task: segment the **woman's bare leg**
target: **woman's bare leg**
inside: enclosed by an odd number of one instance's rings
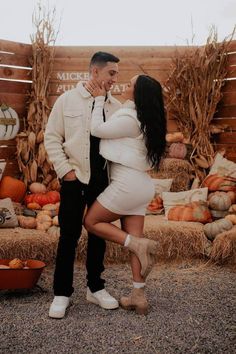
[[[85,217],[84,224],[85,227],[88,231],[105,239],[119,244],[124,245],[128,233],[124,231],[110,223],[121,218],[121,215],[112,212],[105,208],[97,201],[95,201],[88,211]]]
[[[125,216],[121,218],[122,229],[125,231],[129,234],[132,234],[133,236],[140,237],[143,235],[144,220],[144,216]],[[141,275],[141,266],[140,262],[138,258],[135,254],[131,252],[130,259],[131,268],[134,282],[143,283],[145,282],[145,280]]]

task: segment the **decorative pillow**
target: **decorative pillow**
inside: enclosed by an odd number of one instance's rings
[[[1,180],[1,179],[3,175],[5,169],[6,163],[5,161],[1,160],[0,163],[0,182]]]
[[[219,153],[217,153],[213,163],[209,172],[210,175],[215,174],[221,176],[227,176],[236,177],[236,163],[225,158]]]
[[[163,192],[162,195],[165,212],[165,215],[168,219],[168,212],[172,207],[179,206],[183,206],[192,202],[198,201],[202,201],[207,202],[208,188],[200,188],[198,189],[194,189],[186,191],[178,192]]]
[[[16,214],[14,210],[13,204],[10,198],[6,198],[4,199],[0,199],[0,228],[9,228],[18,226],[18,220]]]
[[[146,214],[155,214],[153,215],[160,214],[163,210],[163,206],[162,193],[165,192],[170,191],[171,186],[173,179],[158,179],[154,178],[151,180],[153,180],[155,187],[155,194],[153,198],[147,207]]]

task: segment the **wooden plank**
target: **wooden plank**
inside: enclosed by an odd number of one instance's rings
[[[236,76],[236,66],[232,66],[227,70],[227,74],[226,77],[229,78],[234,78],[235,80]]]
[[[234,118],[215,118],[212,120],[212,124],[217,125],[215,126],[222,125],[228,125],[230,130],[231,128],[234,131],[236,131],[236,117]]]
[[[7,161],[7,162],[4,172],[3,176],[11,176],[16,178],[20,178],[21,174],[19,170],[19,168],[17,162],[18,161]]]
[[[234,144],[236,149],[236,132],[234,131],[230,132],[224,132],[220,134],[216,134],[214,137],[214,141],[218,144]]]
[[[231,106],[236,104],[236,91],[232,91],[234,92],[226,92],[224,93],[220,103],[225,106]]]
[[[10,79],[19,80],[31,80],[31,70],[27,69],[23,69],[6,67],[0,67],[0,78]]]
[[[222,92],[227,92],[236,91],[236,80],[226,80],[223,87],[222,88]]]
[[[174,132],[179,131],[176,121],[173,119],[167,119],[167,131],[170,132]]]
[[[66,83],[64,84],[76,83],[81,80],[87,80],[89,76],[87,75],[89,75],[87,71],[77,71],[79,72],[67,71],[63,72],[53,71],[52,74],[50,81],[52,83]],[[120,69],[118,78],[119,82],[123,82],[128,81],[134,76],[138,74],[144,74],[142,73],[148,74],[155,77],[161,78],[161,80],[166,79],[169,75],[169,71],[157,70],[144,70],[143,71],[141,67],[134,70],[121,70]]]
[[[14,42],[13,41],[3,40],[1,38],[0,43],[0,51],[9,52],[18,54],[23,55],[28,55],[28,56],[32,54],[32,48],[31,44],[27,44]]]
[[[1,92],[8,93],[17,93],[28,94],[31,90],[31,83],[17,82],[12,81],[0,80],[0,94]]]
[[[31,67],[31,66],[29,62],[29,57],[25,55],[11,54],[5,54],[0,52],[0,64],[11,65],[27,67]]]
[[[236,52],[236,40],[233,40],[229,45],[228,52]]]
[[[229,106],[227,106],[219,107],[217,111],[214,116],[215,117],[217,118],[218,117],[222,118],[227,117],[236,117],[236,103],[235,105]]]
[[[227,65],[236,65],[236,53],[229,53],[227,59]]]
[[[234,146],[226,144],[214,144],[214,150],[217,151],[224,150],[222,149],[226,150],[226,154],[225,157],[230,160],[236,162],[236,148],[235,144]]]
[[[21,94],[17,94],[1,93],[0,102],[1,103],[5,103],[15,110],[17,113],[20,119],[21,119],[26,116],[27,110],[27,98],[26,96]]]
[[[6,146],[7,145],[3,146],[5,145],[1,146],[0,144],[0,153],[1,159],[5,159],[6,161],[11,160],[15,160],[16,156],[16,145]]]
[[[19,117],[26,117],[27,111],[26,106],[22,105],[22,103],[15,103],[10,106],[17,112],[17,113]]]
[[[170,69],[172,62],[171,58],[138,58],[134,56],[134,57],[125,58],[121,58],[121,60],[119,63],[119,70],[134,70],[140,66],[147,69],[166,70]],[[53,65],[53,70],[62,72],[63,71],[88,71],[89,63],[91,58],[55,58]]]
[[[22,104],[22,106],[24,106],[26,105],[27,97],[25,94],[17,93],[1,93],[1,97],[0,100],[13,108],[14,104],[18,104],[16,105]]]
[[[149,46],[79,46],[55,46],[55,58],[74,58],[78,57],[83,58],[91,58],[94,53],[98,51],[103,51],[111,53],[120,58],[131,57],[142,58],[155,58],[153,57],[162,58],[169,58],[175,55],[177,48],[180,53],[198,48],[195,46]]]
[[[50,95],[54,96],[55,95],[59,95],[66,91],[76,87],[78,81],[61,81],[56,80],[54,81],[50,81],[49,85],[49,89]],[[115,94],[121,94],[124,90],[126,85],[132,76],[134,76],[134,72],[131,73],[127,72],[123,78],[123,73],[119,74],[119,81],[115,84],[114,83],[114,88],[112,92]],[[157,79],[162,85],[167,80],[168,74],[167,72],[153,71],[149,70],[147,73]],[[120,79],[121,75],[123,79],[123,80]],[[136,71],[135,71],[136,74],[138,72]]]

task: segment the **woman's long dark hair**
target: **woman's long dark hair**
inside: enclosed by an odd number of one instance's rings
[[[153,78],[147,75],[139,75],[136,81],[134,88],[134,100],[137,112],[137,117],[141,124],[141,130],[144,136],[145,143],[147,150],[147,159],[151,164],[153,168],[157,169],[159,165],[162,156],[165,150],[166,144],[166,119],[165,115],[162,88],[159,82]]]

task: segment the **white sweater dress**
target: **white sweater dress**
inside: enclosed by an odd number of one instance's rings
[[[95,99],[95,103],[91,123],[91,134],[97,137],[101,138],[100,145],[100,154],[108,160],[110,182],[108,186],[97,198],[98,202],[104,207],[114,213],[121,215],[145,215],[146,208],[148,204],[153,197],[155,192],[153,181],[146,171],[152,168],[146,159],[147,151],[143,137],[140,128],[140,123],[137,118],[134,102],[128,101],[105,122],[103,122],[103,115],[104,97],[100,96]]]

